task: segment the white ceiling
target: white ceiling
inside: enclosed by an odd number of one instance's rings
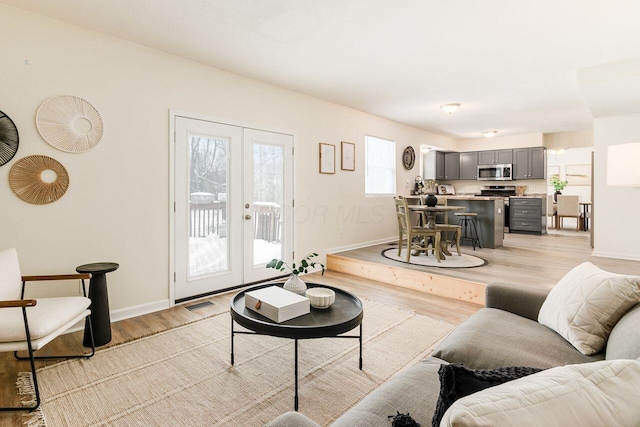
[[[502,135],[592,129],[592,116],[576,85],[576,71],[582,68],[640,56],[640,0],[207,0],[0,0],[3,3],[209,65],[444,135],[460,138],[477,138],[483,130],[496,129]],[[444,114],[438,106],[452,102],[462,103],[462,107],[453,115]]]

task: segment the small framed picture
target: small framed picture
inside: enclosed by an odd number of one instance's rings
[[[341,142],[341,170],[354,171],[355,169],[355,144],[347,142]]]
[[[323,143],[319,143],[319,172],[325,174],[335,174],[335,145]]]

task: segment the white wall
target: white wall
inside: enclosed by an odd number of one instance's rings
[[[450,139],[165,54],[7,7],[0,5],[0,34],[5,41],[0,48],[1,65],[0,108],[14,120],[20,132],[20,148],[14,160],[0,169],[1,227],[0,248],[17,246],[24,274],[73,272],[78,264],[100,261],[120,262],[120,269],[108,275],[111,310],[124,310],[155,303],[167,305],[169,293],[169,109],[187,111],[256,126],[288,130],[296,135],[295,177],[296,219],[295,249],[299,254],[383,239],[398,233],[391,198],[364,198],[364,135],[369,134],[397,141],[398,193],[420,173],[417,167],[408,172],[401,167],[402,149],[411,144],[418,153],[421,143],[449,148],[456,142]],[[89,100],[104,118],[105,134],[99,145],[87,154],[70,154],[56,150],[44,142],[35,128],[35,111],[45,99],[58,94],[75,95]],[[17,198],[8,187],[8,173],[14,161],[32,154],[48,155],[60,161],[70,173],[70,189],[58,202],[43,206],[30,205]],[[341,140],[356,143],[356,172],[337,170],[335,175],[318,174],[318,142],[336,144],[338,156]]]
[[[640,210],[640,188],[615,187],[606,185],[607,157],[607,146],[636,142],[640,141],[640,114],[629,114],[616,116],[598,118],[594,119],[595,175],[594,201],[595,213],[594,241],[595,245],[593,255],[607,257],[640,260],[640,228],[635,225],[637,214]]]
[[[547,150],[547,164],[548,170],[552,167],[559,167],[560,179],[569,181],[569,185],[562,191],[562,195],[578,195],[580,202],[587,202],[591,201],[591,185],[581,186],[571,185],[571,180],[567,178],[567,165],[591,165],[591,155],[594,150],[593,147],[586,147],[582,148],[572,148],[564,150],[561,154],[551,152],[551,150]],[[547,194],[552,194],[556,191],[552,185],[547,185]]]
[[[543,133],[530,133],[532,134],[527,134],[499,137],[501,136],[496,136],[489,138],[484,137],[480,138],[461,140],[457,140],[457,151],[477,151],[501,149],[543,146]]]
[[[593,147],[593,133],[592,129],[587,131],[578,131],[564,132],[546,133],[543,138],[545,147],[549,149],[564,149],[586,147]]]
[[[640,260],[640,228],[635,226],[634,220],[640,207],[640,189],[606,186],[607,148],[612,145],[636,142],[640,141],[640,58],[628,58],[615,63],[601,64],[577,70],[577,86],[594,116],[593,136],[594,142],[594,250],[593,255],[608,257]]]

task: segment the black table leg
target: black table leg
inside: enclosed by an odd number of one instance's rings
[[[362,347],[362,322],[359,327],[360,331],[359,332],[359,368],[361,371],[363,366]]]
[[[100,346],[109,343],[112,338],[110,322],[110,318],[108,297],[106,275],[105,273],[92,273],[92,278],[90,279],[89,298],[92,301],[90,306],[95,346]],[[83,344],[86,348],[92,346],[88,322],[88,317],[85,321],[85,327]]]
[[[295,389],[294,406],[294,410],[297,411],[299,406],[298,403],[298,339],[294,339],[295,343],[295,371],[294,375],[295,379]]]
[[[234,321],[232,316],[231,321],[231,364],[233,367],[234,363]]]

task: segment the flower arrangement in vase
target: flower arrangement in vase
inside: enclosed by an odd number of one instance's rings
[[[274,258],[266,265],[266,268],[273,268],[282,272],[287,270],[292,274],[285,283],[283,287],[285,289],[304,296],[307,289],[306,283],[299,278],[299,274],[308,273],[308,270],[315,268],[318,264],[322,269],[322,276],[324,273],[325,267],[322,263],[314,261],[313,258],[317,257],[318,253],[310,253],[296,264],[295,262],[290,266],[282,260]]]

